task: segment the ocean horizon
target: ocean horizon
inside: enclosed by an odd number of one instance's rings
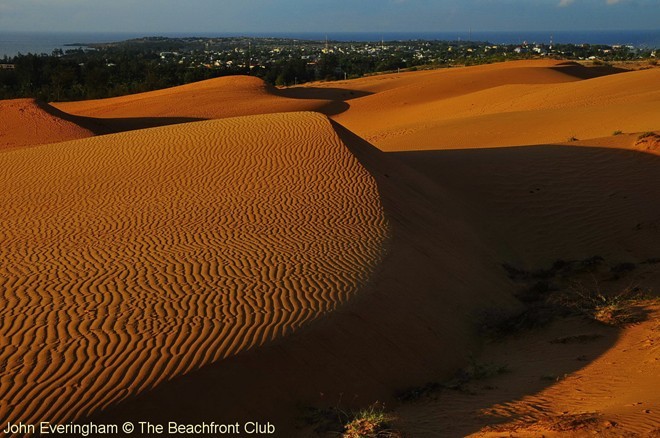
[[[79,33],[73,32],[0,32],[0,57],[11,57],[21,53],[49,54],[56,49],[66,49],[73,44],[90,44],[123,41],[129,39],[152,36],[175,37],[270,37],[315,40],[347,41],[366,42],[370,41],[433,40],[464,41],[482,41],[497,44],[550,43],[551,39],[554,43],[625,45],[646,48],[660,48],[660,30],[570,31],[461,31],[419,32],[246,32],[171,32],[167,33],[133,32],[122,33],[118,32]]]

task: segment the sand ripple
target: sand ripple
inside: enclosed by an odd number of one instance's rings
[[[345,302],[361,287],[381,258],[388,229],[374,180],[339,140],[325,116],[309,113],[288,113],[212,121],[105,136],[0,154],[0,202],[0,318],[0,417],[12,422],[60,421],[86,415],[169,379],[287,334]]]

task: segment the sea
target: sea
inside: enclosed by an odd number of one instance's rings
[[[472,31],[410,32],[313,32],[237,33],[207,33],[84,33],[62,32],[58,33],[40,32],[12,32],[0,31],[0,58],[15,56],[20,53],[50,54],[55,49],[70,49],[72,45],[84,46],[88,44],[123,41],[129,39],[150,36],[179,37],[235,37],[239,36],[258,37],[274,37],[321,41],[328,39],[334,41],[355,41],[359,42],[378,41],[435,40],[462,41],[466,40],[488,42],[497,44],[547,43],[551,41],[558,43],[622,45],[630,45],[641,48],[660,48],[660,30],[575,31]]]

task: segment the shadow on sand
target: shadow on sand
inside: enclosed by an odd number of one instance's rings
[[[333,407],[339,404],[347,408],[370,405],[376,400],[394,403],[395,390],[438,379],[445,379],[464,366],[470,353],[479,349],[475,331],[475,314],[480,309],[499,307],[511,309],[517,307],[512,295],[515,288],[500,265],[503,261],[490,245],[492,237],[485,237],[461,205],[464,200],[440,185],[431,172],[413,170],[417,162],[443,161],[445,152],[425,153],[407,165],[401,162],[402,154],[385,154],[342,126],[333,123],[340,137],[376,181],[385,211],[393,229],[388,254],[366,289],[345,306],[281,339],[203,367],[186,375],[174,378],[136,396],[107,407],[80,421],[93,420],[99,422],[149,421],[162,424],[172,421],[185,423],[255,421],[276,423],[278,436],[300,436],[299,406]],[[604,155],[615,156],[590,179],[606,181],[612,177],[612,167],[635,173],[626,160],[620,161],[623,151],[589,148],[546,147],[541,164],[554,168],[548,157],[554,153],[583,156],[591,163],[594,153],[601,163]],[[522,387],[497,402],[517,399],[550,386],[555,382],[539,381],[535,387]],[[617,331],[611,331],[592,346],[594,358],[608,350],[617,340]],[[491,160],[495,150],[470,150],[459,158]],[[628,151],[627,155],[635,162],[641,157],[657,170],[659,159]],[[586,366],[589,362],[571,361],[560,372],[569,373]],[[563,179],[573,193],[581,190],[573,181]],[[487,165],[475,169],[482,173]],[[533,166],[525,171],[535,173]]]
[[[90,131],[96,135],[102,135],[121,132],[185,123],[206,120],[200,118],[178,117],[150,117],[128,118],[99,118],[80,116],[67,113],[47,103],[37,100],[36,105],[50,115],[75,124]]]
[[[322,100],[329,102],[325,105],[317,110],[328,116],[336,115],[345,112],[350,108],[349,101],[355,99],[371,95],[372,93],[363,91],[337,88],[305,87],[292,87],[294,88],[276,89],[272,90],[273,94],[281,97],[295,99]]]
[[[588,67],[576,62],[566,62],[558,64],[556,67],[550,67],[550,69],[569,75],[582,80],[589,79],[621,73],[628,72],[630,71],[628,70],[607,65],[596,65]]]

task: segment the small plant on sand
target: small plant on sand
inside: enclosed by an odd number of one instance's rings
[[[615,130],[613,133],[614,136],[617,136],[622,134],[624,133],[620,130]]]
[[[352,420],[345,426],[345,430],[342,436],[344,438],[397,438],[403,436],[390,428],[390,424],[395,418],[386,412],[383,404],[377,402],[367,408],[360,411],[355,414]]]
[[[391,428],[390,423],[396,419],[393,415],[387,412],[383,403],[377,402],[364,409],[357,411],[341,409],[341,400],[336,406],[328,408],[320,408],[308,406],[300,406],[301,414],[300,419],[305,424],[313,427],[314,432],[323,436],[339,436],[343,438],[400,438],[404,435]]]
[[[594,286],[590,288],[581,283],[575,283],[567,293],[561,294],[556,298],[557,303],[573,310],[603,324],[614,326],[620,326],[640,321],[642,317],[640,306],[643,300],[648,297],[637,288],[630,286],[618,293],[612,294],[602,293],[596,281],[594,281]]]
[[[647,138],[652,137],[656,135],[654,132],[645,132],[641,134],[640,134],[637,139],[639,141]]]
[[[569,137],[568,141],[570,142],[574,142],[580,140],[576,137],[574,136],[570,136],[572,137]]]

